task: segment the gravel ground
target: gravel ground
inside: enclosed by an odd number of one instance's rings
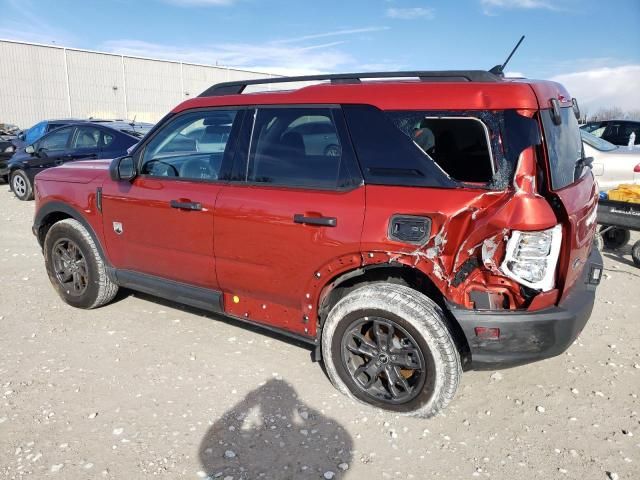
[[[640,334],[640,270],[632,265],[629,254],[606,253],[606,271],[592,318],[580,339],[562,356],[535,364],[498,372],[466,372],[457,397],[443,415],[430,420],[407,419],[356,404],[335,391],[319,366],[311,363],[308,350],[277,337],[268,336],[217,317],[138,294],[121,293],[113,304],[93,311],[77,310],[65,305],[54,293],[44,271],[42,254],[30,231],[34,205],[16,200],[5,185],[0,185],[0,478],[162,478],[279,479],[482,478],[515,479],[640,479]]]

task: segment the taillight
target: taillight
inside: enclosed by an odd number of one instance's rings
[[[507,243],[506,248],[505,258],[500,268],[507,276],[528,287],[542,291],[549,291],[555,287],[555,271],[559,255],[562,238],[562,228],[560,224],[550,229],[542,231],[513,231]]]
[[[636,173],[640,173],[640,163],[638,164],[634,167],[634,172]]]

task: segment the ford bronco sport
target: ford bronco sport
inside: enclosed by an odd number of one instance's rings
[[[591,245],[596,226],[597,190],[579,135],[576,103],[561,85],[549,81],[509,80],[485,71],[352,74],[260,80],[219,84],[174,108],[126,157],[72,163],[41,172],[34,183],[37,206],[33,231],[43,248],[47,273],[62,299],[75,307],[92,308],[111,302],[119,287],[142,291],[275,330],[313,345],[313,358],[324,362],[329,378],[340,391],[360,401],[392,411],[426,417],[436,414],[452,400],[464,368],[489,369],[519,365],[557,355],[568,348],[589,320],[602,267],[601,256]],[[247,92],[264,83],[309,82],[287,91]]]

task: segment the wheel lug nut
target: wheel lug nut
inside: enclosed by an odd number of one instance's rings
[[[391,358],[392,360],[396,360],[397,358],[397,356],[396,355],[392,355]]]

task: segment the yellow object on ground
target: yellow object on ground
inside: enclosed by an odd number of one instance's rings
[[[619,201],[623,202],[640,203],[640,185],[636,184],[622,184],[617,187],[613,189],[608,192],[608,198],[611,200]]]

